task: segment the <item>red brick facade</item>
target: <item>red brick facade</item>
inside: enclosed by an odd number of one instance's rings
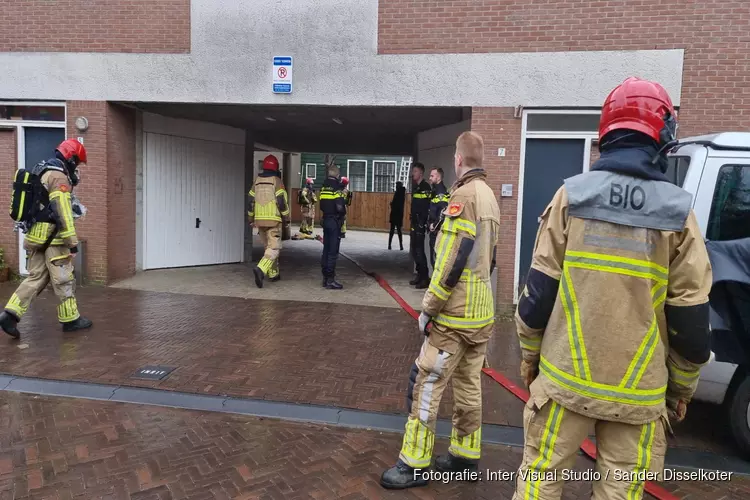
[[[750,127],[750,39],[750,3],[740,0],[705,0],[701,2],[687,2],[683,0],[666,0],[659,2],[645,2],[629,0],[454,0],[450,2],[415,0],[379,0],[378,51],[383,54],[426,53],[462,53],[674,49],[685,49],[679,135],[684,136],[734,129],[743,130]]]
[[[5,187],[12,181],[12,175],[17,171],[17,139],[15,127],[7,129],[0,128],[0,172],[3,172],[3,180],[6,182]],[[13,232],[14,225],[12,219],[8,216],[0,217],[0,246],[4,251],[4,257],[5,265],[16,271],[18,270],[18,264],[19,260],[18,251],[19,242],[17,233]],[[10,207],[11,189],[0,189],[0,207]]]
[[[190,53],[190,0],[99,0],[95,2],[84,0],[6,0],[1,2],[0,15],[0,52],[88,52],[111,53]]]

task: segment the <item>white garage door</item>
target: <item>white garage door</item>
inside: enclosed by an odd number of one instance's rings
[[[144,132],[144,210],[145,228],[144,269],[151,269],[242,262],[243,258],[245,209],[244,204],[244,145],[176,136],[150,132]]]

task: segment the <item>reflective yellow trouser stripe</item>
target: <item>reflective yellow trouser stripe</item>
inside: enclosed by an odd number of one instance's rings
[[[57,308],[59,322],[68,322],[73,321],[79,318],[80,316],[77,306],[77,300],[73,297],[69,297],[59,304]]]
[[[258,264],[258,268],[265,274],[263,275],[269,275],[269,272],[273,263],[273,261],[264,257],[260,260]]]
[[[649,330],[644,337],[625,374],[619,386],[620,387],[634,388],[637,387],[647,367],[652,359],[660,338],[656,314],[654,313]],[[652,299],[654,310],[656,311],[666,298],[666,287],[656,282],[651,291]]]
[[[643,425],[638,445],[638,456],[636,466],[634,472],[636,473],[627,493],[627,500],[637,500],[643,497],[644,482],[638,479],[639,476],[645,476],[644,472],[648,470],[650,466],[652,456],[651,452],[658,421],[653,421]]]
[[[15,292],[14,292],[5,306],[5,310],[9,311],[15,314],[19,320],[27,311],[29,306],[23,306],[19,298]]]
[[[399,458],[409,466],[420,469],[430,466],[434,444],[434,433],[418,419],[414,418],[409,418],[406,424],[406,430],[404,436]]]
[[[573,392],[583,396],[600,400],[643,406],[651,406],[664,403],[667,384],[655,389],[641,389],[627,388],[594,382],[577,377],[564,372],[549,362],[545,357],[541,356],[539,365],[540,371],[553,382]]]
[[[465,436],[459,437],[455,428],[452,429],[451,438],[451,444],[449,448],[449,453],[457,457],[461,457],[474,460],[478,460],[480,458],[481,450],[481,427],[475,431]]]
[[[539,449],[539,455],[530,466],[532,473],[528,478],[534,481],[527,480],[524,500],[534,500],[539,499],[539,486],[542,478],[549,467],[554,453],[554,448],[564,414],[564,408],[558,404],[554,400],[550,400],[551,407],[542,436]]]

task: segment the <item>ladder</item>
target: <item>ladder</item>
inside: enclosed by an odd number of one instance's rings
[[[411,184],[409,181],[412,162],[412,157],[402,157],[400,166],[398,167],[398,171],[393,183],[392,190],[396,191],[395,190],[397,180],[398,181],[402,182],[408,193],[409,192]]]

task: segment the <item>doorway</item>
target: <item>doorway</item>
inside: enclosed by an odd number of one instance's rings
[[[54,157],[56,147],[65,139],[65,128],[57,127],[54,128],[50,127],[24,126],[19,131],[19,168],[25,168],[30,169],[39,162]],[[23,233],[19,232],[19,274],[24,275],[28,274],[26,266],[26,253],[23,248],[24,237]]]

